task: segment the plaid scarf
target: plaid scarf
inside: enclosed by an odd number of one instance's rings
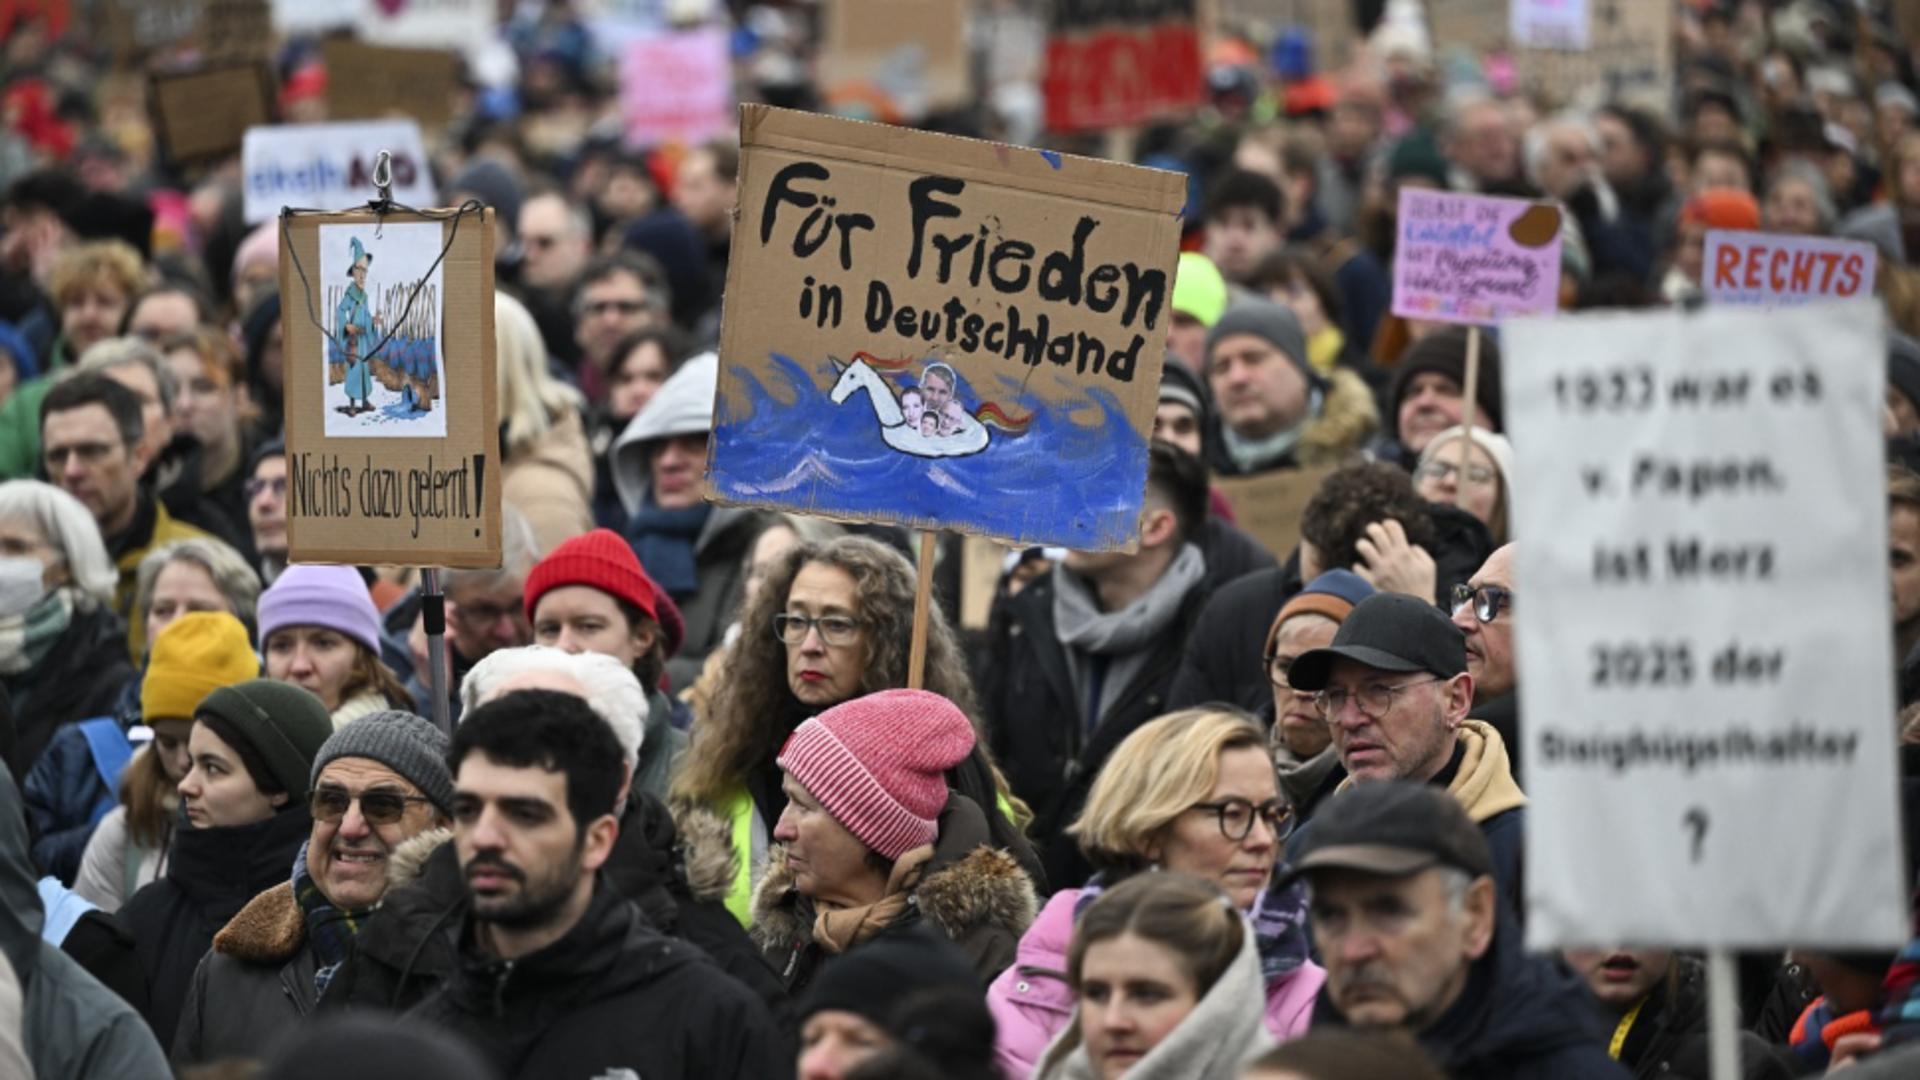
[[[1252,910],[1246,913],[1252,926],[1264,980],[1270,983],[1299,969],[1309,957],[1309,943],[1307,933],[1307,904],[1304,880],[1297,880],[1280,889],[1266,888],[1256,897]],[[1074,917],[1076,924],[1084,912],[1104,891],[1107,885],[1104,873],[1096,873],[1082,888],[1075,901]]]
[[[307,865],[308,843],[303,842],[294,862],[291,882],[294,895],[303,913],[308,940],[316,959],[314,979],[316,998],[323,996],[332,978],[351,951],[353,941],[367,912],[341,911],[332,905],[308,874]]]
[[[39,665],[70,625],[74,609],[75,590],[70,586],[62,586],[53,590],[23,613],[0,619],[0,675],[18,675]]]

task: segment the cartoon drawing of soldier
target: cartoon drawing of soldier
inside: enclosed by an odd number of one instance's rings
[[[357,237],[350,240],[352,260],[348,273],[353,283],[347,287],[338,304],[335,323],[347,356],[345,387],[348,405],[341,410],[350,416],[373,409],[370,399],[372,380],[367,351],[375,345],[373,338],[384,323],[383,317],[372,314],[366,291],[366,282],[371,256]]]

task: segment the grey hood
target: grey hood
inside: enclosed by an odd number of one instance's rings
[[[611,450],[611,468],[618,495],[628,514],[639,510],[650,484],[646,452],[648,443],[675,436],[706,433],[712,430],[718,375],[718,355],[710,351],[691,358],[665,382],[616,439]]]
[[[31,864],[30,847],[22,797],[8,770],[0,768],[0,946],[24,986],[37,966],[44,913],[37,887],[37,876]]]

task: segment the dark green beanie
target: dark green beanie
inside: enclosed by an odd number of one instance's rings
[[[312,769],[315,758],[333,731],[331,716],[319,698],[297,685],[266,679],[257,679],[213,690],[197,707],[196,718],[211,714],[226,729],[238,734],[248,745],[234,748],[245,757],[249,749],[276,785],[288,793],[293,804],[303,804],[309,796]]]

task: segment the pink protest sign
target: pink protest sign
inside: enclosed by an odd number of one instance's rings
[[[715,136],[733,133],[734,122],[727,30],[717,25],[688,30],[643,33],[627,41],[620,66],[620,100],[628,146],[644,148],[665,142],[696,143]]]
[[[1409,319],[1483,325],[1516,315],[1555,311],[1560,280],[1561,214],[1555,205],[1522,200],[1446,193],[1429,189],[1403,188],[1400,195],[1392,313]]]
[[[1703,289],[1710,303],[1767,307],[1793,306],[1823,299],[1843,299],[1872,294],[1875,280],[1876,249],[1868,243],[1811,237],[1714,230],[1706,235],[1703,260]]]

